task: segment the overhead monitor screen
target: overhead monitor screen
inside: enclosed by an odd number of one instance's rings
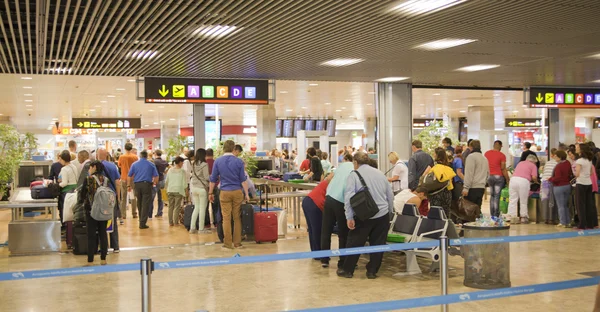
[[[282,137],[283,135],[283,120],[279,119],[277,119],[276,122],[276,137]]]
[[[316,120],[316,125],[315,130],[319,131],[323,131],[326,130],[326,126],[327,120]]]
[[[315,120],[306,120],[305,125],[305,130],[310,131],[314,131],[315,129]]]
[[[328,136],[331,137],[335,137],[336,133],[336,120],[330,119],[332,120],[327,120],[327,126]]]
[[[287,119],[283,121],[283,137],[293,137],[294,135],[294,120],[290,119]]]
[[[302,130],[306,130],[304,128],[305,124],[305,120],[297,119],[298,120],[294,120],[294,131],[293,136],[296,137],[297,137],[297,135],[298,131]]]

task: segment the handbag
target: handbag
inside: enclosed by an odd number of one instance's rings
[[[78,193],[77,191],[69,193],[66,194],[63,206],[63,218],[62,222],[73,221],[74,221],[74,214],[73,209],[77,203]]]
[[[369,191],[363,178],[358,171],[354,170],[358,177],[362,185],[361,189],[354,194],[350,199],[350,205],[354,211],[355,217],[362,221],[366,221],[376,215],[379,211],[378,207]]]
[[[458,202],[458,217],[468,222],[474,222],[481,214],[481,207],[474,203],[468,200],[463,197],[461,197]]]

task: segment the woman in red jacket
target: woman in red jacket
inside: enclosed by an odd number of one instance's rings
[[[571,193],[571,184],[570,182],[573,177],[572,167],[569,161],[567,161],[567,155],[565,151],[560,150],[553,156],[557,163],[558,163],[553,171],[553,175],[548,181],[552,183],[555,200],[558,207],[559,221],[558,228],[565,228],[569,227],[571,220],[568,204]]]
[[[321,246],[320,242],[321,238],[321,232],[324,207],[327,187],[334,175],[332,172],[310,192],[307,197],[304,198],[302,204],[302,208],[304,212],[307,224],[311,251],[317,251],[321,250]]]

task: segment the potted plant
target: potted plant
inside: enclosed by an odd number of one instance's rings
[[[186,137],[179,135],[176,137],[174,137],[168,140],[168,148],[164,151],[166,152],[167,160],[170,161],[177,156],[180,155],[186,145]]]
[[[4,197],[4,195],[8,188],[8,184],[12,181],[14,175],[19,167],[20,162],[25,159],[26,153],[33,154],[33,152],[37,147],[37,140],[33,134],[27,133],[23,136],[21,136],[17,129],[10,125],[0,124],[0,198]]]
[[[442,120],[435,120],[425,127],[422,130],[415,138],[423,143],[423,151],[433,156],[436,148],[441,146],[441,142],[443,138],[448,137],[454,142],[458,142],[457,136],[452,132],[450,128],[444,127]]]

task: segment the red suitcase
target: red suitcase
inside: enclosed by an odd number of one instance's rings
[[[262,193],[265,193],[265,205],[266,211],[262,211],[262,206],[259,202],[259,212],[255,212],[254,217],[254,238],[257,243],[268,242],[276,243],[278,236],[278,220],[276,212],[268,212],[268,197],[267,190],[265,187],[265,191],[261,191],[261,199],[262,197]]]

